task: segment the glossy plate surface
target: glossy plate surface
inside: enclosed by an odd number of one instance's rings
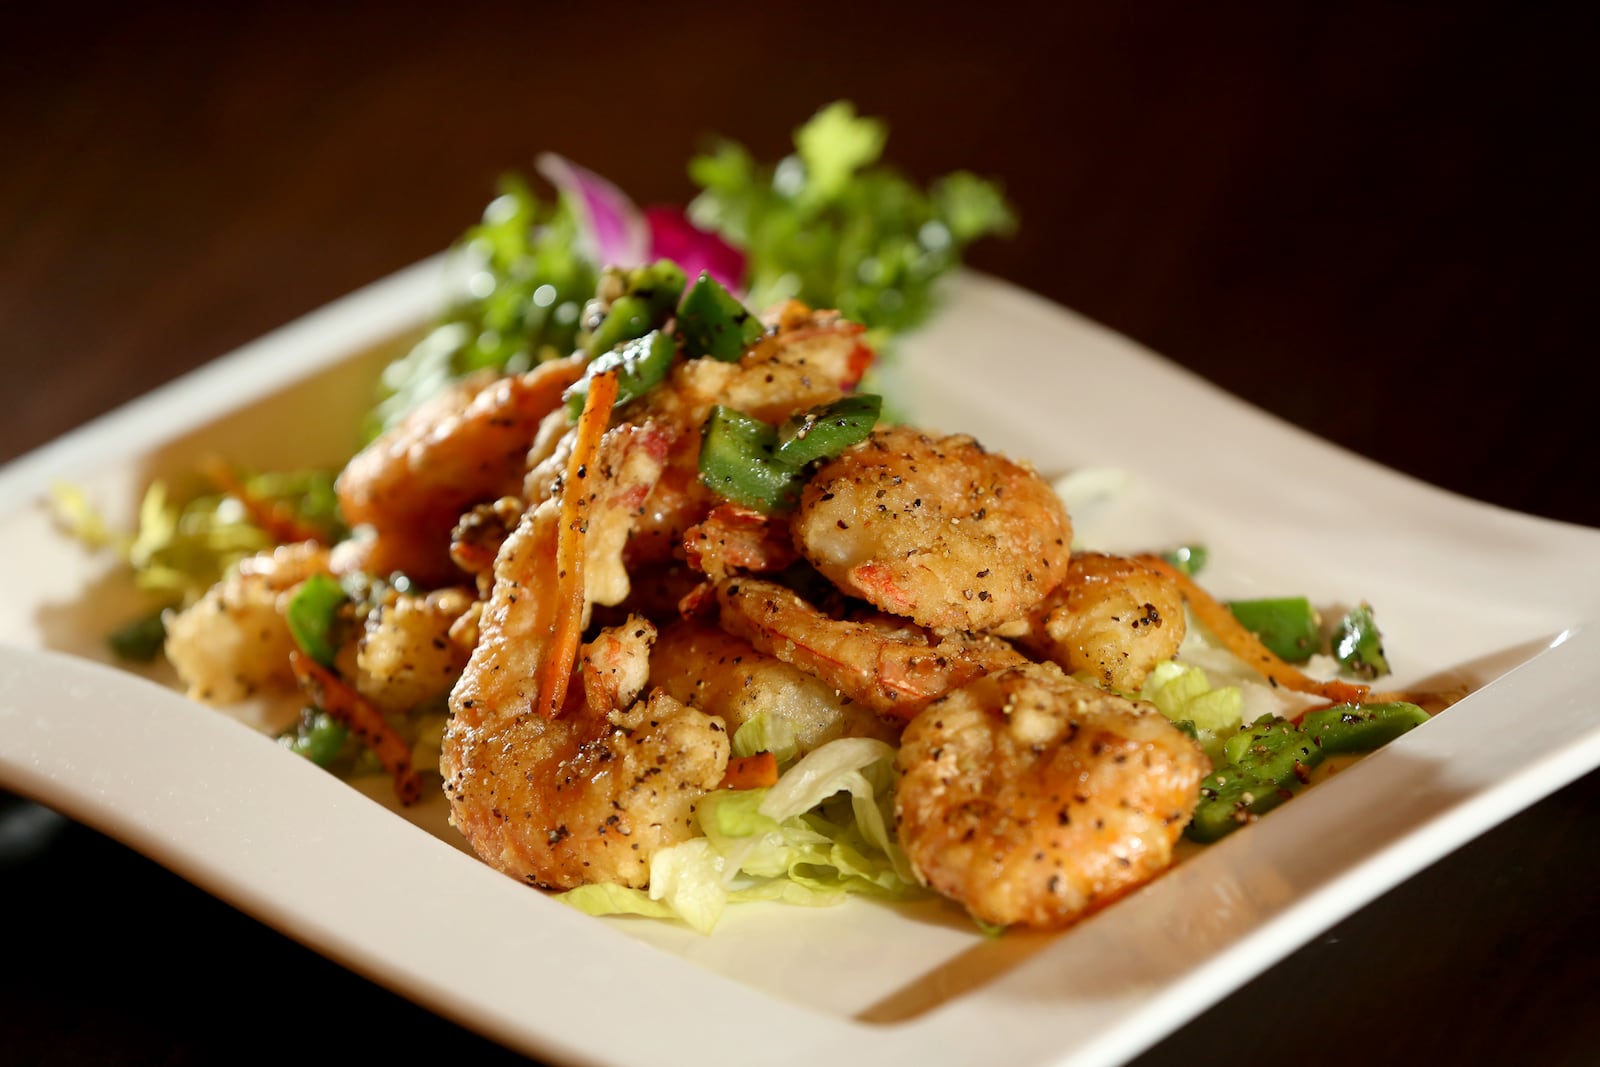
[[[699,1065],[709,1030],[750,1063],[807,1064],[882,1055],[927,1066],[992,1064],[1112,1065],[1136,1054],[1305,941],[1453,848],[1600,764],[1600,531],[1534,519],[1452,496],[1312,439],[1080,317],[989,277],[963,275],[936,323],[900,346],[894,383],[905,408],[930,429],[964,431],[1053,475],[1090,466],[1114,471],[1118,492],[1074,509],[1081,541],[1127,552],[1197,541],[1211,549],[1204,582],[1219,596],[1303,593],[1322,605],[1374,604],[1399,685],[1469,685],[1475,692],[1443,715],[1062,935],[983,938],[949,908],[864,903],[813,910],[752,905],[733,909],[710,938],[661,922],[589,919],[494,872],[460,849],[437,801],[399,817],[376,788],[369,795],[338,782],[235,718],[191,703],[161,683],[105,664],[103,633],[137,604],[107,559],[90,555],[55,529],[43,499],[56,481],[79,485],[113,522],[127,523],[151,477],[185,478],[205,450],[254,468],[336,463],[350,451],[375,370],[432,316],[444,291],[445,263],[436,258],[371,286],[13,463],[0,480],[0,783],[97,827],[327,956],[506,1045],[558,1064]]]

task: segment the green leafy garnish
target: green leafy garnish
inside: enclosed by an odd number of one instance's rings
[[[499,195],[485,209],[481,222],[466,231],[454,250],[473,264],[466,295],[456,302],[422,341],[384,370],[379,401],[364,427],[369,439],[395,423],[405,412],[452,381],[481,367],[510,372],[571,354],[576,347],[584,303],[595,294],[600,269],[583,255],[577,222],[566,202],[557,197],[543,202],[521,176],[509,175],[501,179]]]
[[[691,160],[688,173],[701,190],[688,207],[695,224],[717,232],[748,255],[746,304],[759,309],[791,296],[816,307],[834,308],[868,327],[876,345],[923,322],[936,305],[935,282],[959,264],[964,248],[982,236],[1011,234],[1016,226],[1015,214],[996,184],[964,171],[938,178],[926,191],[880,160],[888,138],[883,121],[857,115],[851,103],[840,101],[824,107],[794,133],[795,152],[773,165],[758,164],[743,146],[725,139]]]

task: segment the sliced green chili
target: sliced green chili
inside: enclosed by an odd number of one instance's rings
[[[613,370],[618,371],[618,392],[615,404],[619,406],[643,395],[665,378],[673,363],[675,350],[672,340],[660,330],[653,330],[643,336],[602,354],[588,364],[583,377],[564,393],[569,417],[575,421],[582,412],[592,379],[599,374]]]
[[[115,655],[126,661],[144,663],[153,662],[163,649],[166,634],[163,610],[157,610],[124,623],[108,636],[108,644]]]
[[[1193,840],[1210,844],[1282,803],[1307,780],[1311,771],[1325,758],[1322,750],[1292,723],[1276,716],[1259,721],[1224,741],[1222,750],[1227,763],[1204,779],[1193,818],[1184,832]]]
[[[767,513],[789,510],[795,505],[804,482],[805,468],[811,463],[832,457],[868,436],[875,424],[881,407],[881,397],[862,393],[808,409],[777,427],[720,405],[715,407],[703,428],[699,470],[704,484],[733,502]]]
[[[296,731],[291,735],[286,735],[281,743],[320,766],[327,767],[338,755],[349,733],[348,727],[333,716],[317,708],[308,706],[303,711]]]
[[[1307,713],[1300,722],[1301,730],[1327,755],[1372,752],[1431,718],[1426,711],[1416,704],[1400,701],[1361,705],[1339,705]]]
[[[844,397],[828,404],[812,408],[789,419],[779,428],[777,436],[777,455],[789,467],[798,469],[811,462],[836,456],[850,446],[866,438],[878,421],[882,407],[882,397],[872,394],[858,394]]]
[[[711,489],[731,501],[764,512],[788,510],[798,498],[798,486],[793,471],[777,458],[777,431],[770,424],[718,404],[713,409],[703,428],[699,464],[701,480]]]
[[[1388,673],[1390,669],[1382,644],[1382,637],[1369,604],[1363,603],[1342,618],[1332,638],[1333,653],[1345,675],[1366,679],[1375,678]]]
[[[585,343],[584,350],[593,356],[601,356],[619,345],[640,337],[663,325],[675,308],[683,292],[686,276],[675,262],[663,260],[624,272],[626,291],[614,300]]]
[[[1227,605],[1234,616],[1279,658],[1291,663],[1303,663],[1321,648],[1320,620],[1308,599],[1303,597],[1283,597],[1230,601]]]
[[[726,362],[738,361],[745,350],[763,335],[764,329],[759,319],[725,288],[707,273],[703,271],[683,299],[677,312],[676,329],[687,358],[709,357]]]
[[[289,601],[286,616],[291,633],[302,651],[316,662],[332,668],[337,650],[336,634],[339,610],[349,598],[338,580],[327,574],[315,574],[301,584]]]

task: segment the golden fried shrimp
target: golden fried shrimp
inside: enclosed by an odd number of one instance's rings
[[[706,518],[685,532],[682,552],[690,568],[703,574],[713,583],[736,573],[768,573],[782,570],[798,559],[786,522],[782,517],[766,515],[738,505],[724,503],[713,508]]]
[[[1024,628],[1009,637],[1033,655],[1053,661],[1069,672],[1089,671],[1103,684],[1124,693],[1136,693],[1152,666],[1175,656],[1187,630],[1182,592],[1162,573],[1137,559],[1101,553],[1078,553],[1071,558],[1064,582],[1031,613]]]
[[[474,605],[473,597],[465,588],[446,588],[419,595],[391,593],[377,609],[367,615],[356,648],[354,686],[361,696],[385,711],[403,712],[447,694],[467,662],[470,649],[451,636],[459,619]]]
[[[342,470],[335,484],[342,516],[353,527],[369,527],[365,535],[342,543],[336,565],[339,570],[384,575],[399,570],[424,585],[446,584],[460,577],[449,557],[450,534],[461,515],[473,505],[519,491],[530,447],[543,420],[560,404],[563,391],[582,375],[586,359],[579,355],[543,364],[527,373],[500,377],[473,376],[423,403],[397,425],[361,451]]]
[[[987,451],[968,435],[934,437],[905,426],[876,429],[869,438],[822,466],[804,489],[792,526],[798,551],[836,585],[890,613],[911,618],[924,626],[983,631],[1027,614],[1065,577],[1072,531],[1065,510],[1051,487],[1030,467]]]
[[[748,642],[706,622],[684,618],[662,630],[651,657],[650,683],[683,703],[720,717],[732,735],[749,720],[764,714],[780,722],[793,732],[794,745],[801,754],[839,737],[872,737],[893,743],[901,725],[878,715],[864,704],[854,701],[813,675],[757,650]]]
[[[506,874],[541,888],[564,889],[598,881],[640,888],[648,884],[650,859],[657,851],[698,835],[693,812],[700,798],[720,784],[728,765],[729,743],[723,723],[658,691],[639,699],[654,627],[638,617],[606,631],[585,647],[579,664],[584,685],[570,689],[571,698],[563,715],[548,720],[531,708],[534,668],[524,647],[507,637],[504,617],[486,615],[477,651],[451,698],[452,716],[444,738],[441,765],[453,823],[483,859]]]
[[[1175,843],[1191,815],[1210,763],[1199,747],[1152,707],[1073,680],[1053,664],[1030,664],[989,674],[933,703],[905,728],[897,758],[896,817],[899,839],[919,877],[932,889],[957,901],[982,923],[1049,928],[1067,925],[1148,881],[1171,864]]]
[[[717,585],[721,627],[770,655],[810,673],[849,698],[883,714],[908,720],[934,699],[989,672],[1026,661],[1024,656],[1002,640],[958,631],[936,631],[879,615],[862,620],[835,620],[817,609],[791,590],[775,582],[748,578],[730,578]]]
[[[263,692],[293,692],[296,683],[288,654],[297,647],[286,618],[287,603],[299,585],[315,574],[329,572],[329,551],[317,542],[307,541],[277,547],[242,560],[235,569],[188,608],[167,617],[165,650],[190,698],[217,707],[235,704]]]

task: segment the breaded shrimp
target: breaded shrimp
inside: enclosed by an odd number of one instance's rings
[[[470,609],[474,598],[463,588],[448,588],[417,595],[391,593],[378,608],[367,615],[356,647],[355,686],[360,695],[385,711],[404,712],[447,694],[467,662],[470,649],[451,637],[458,619]]]
[[[1160,572],[1136,559],[1102,553],[1079,553],[1072,556],[1064,582],[1034,610],[1012,639],[1032,655],[1053,661],[1071,673],[1090,671],[1100,683],[1124,693],[1136,693],[1151,668],[1176,654],[1187,630],[1182,592]]]
[[[817,677],[846,696],[882,714],[909,720],[931,701],[991,671],[1026,661],[1020,652],[998,639],[951,630],[935,631],[882,615],[853,620],[831,618],[786,587],[771,581],[749,578],[728,578],[716,586],[721,626],[760,650]]]
[[[287,602],[295,590],[312,575],[329,572],[329,552],[317,542],[309,541],[279,546],[242,560],[232,572],[209,589],[196,603],[167,618],[165,650],[190,698],[218,707],[235,704],[263,692],[292,693],[297,682],[288,657],[296,645],[286,619]]]
[[[568,691],[572,697],[563,715],[549,720],[532,710],[528,681],[537,671],[524,644],[507,638],[503,614],[486,614],[479,646],[451,699],[453,715],[444,738],[441,766],[453,823],[485,861],[512,877],[543,888],[564,889],[598,881],[640,888],[648,884],[650,859],[657,851],[698,835],[693,812],[699,799],[720,784],[727,767],[730,741],[721,720],[688,707],[660,691],[640,699],[654,627],[638,617],[605,631],[584,649],[580,668],[585,683]]]
[[[1030,664],[989,674],[933,703],[906,727],[897,758],[896,819],[899,839],[919,877],[932,889],[961,903],[978,921],[998,925],[1064,927],[1154,877],[1172,863],[1174,845],[1191,815],[1210,762],[1198,746],[1155,709],[1078,682],[1052,664]]]
[[[1057,494],[1032,468],[986,450],[968,435],[934,437],[907,426],[880,428],[818,470],[803,491],[792,527],[797,550],[837,586],[893,614],[908,617],[925,626],[984,631],[1029,613],[1058,585],[1067,571],[1071,525]]]
[[[353,527],[365,527],[361,535],[341,544],[336,566],[342,573],[356,570],[381,576],[397,571],[424,585],[444,585],[461,578],[449,556],[450,534],[461,515],[474,505],[518,491],[537,429],[560,402],[563,391],[581,376],[586,361],[580,355],[542,364],[526,373],[499,377],[476,375],[429,399],[354,457],[341,472],[335,484],[342,516]]]
[[[811,674],[755,649],[750,643],[706,622],[685,618],[663,629],[651,656],[650,683],[681,702],[723,718],[731,735],[756,716],[767,715],[792,731],[795,748],[802,754],[839,737],[873,737],[892,743],[899,734],[900,723],[886,719]]]

